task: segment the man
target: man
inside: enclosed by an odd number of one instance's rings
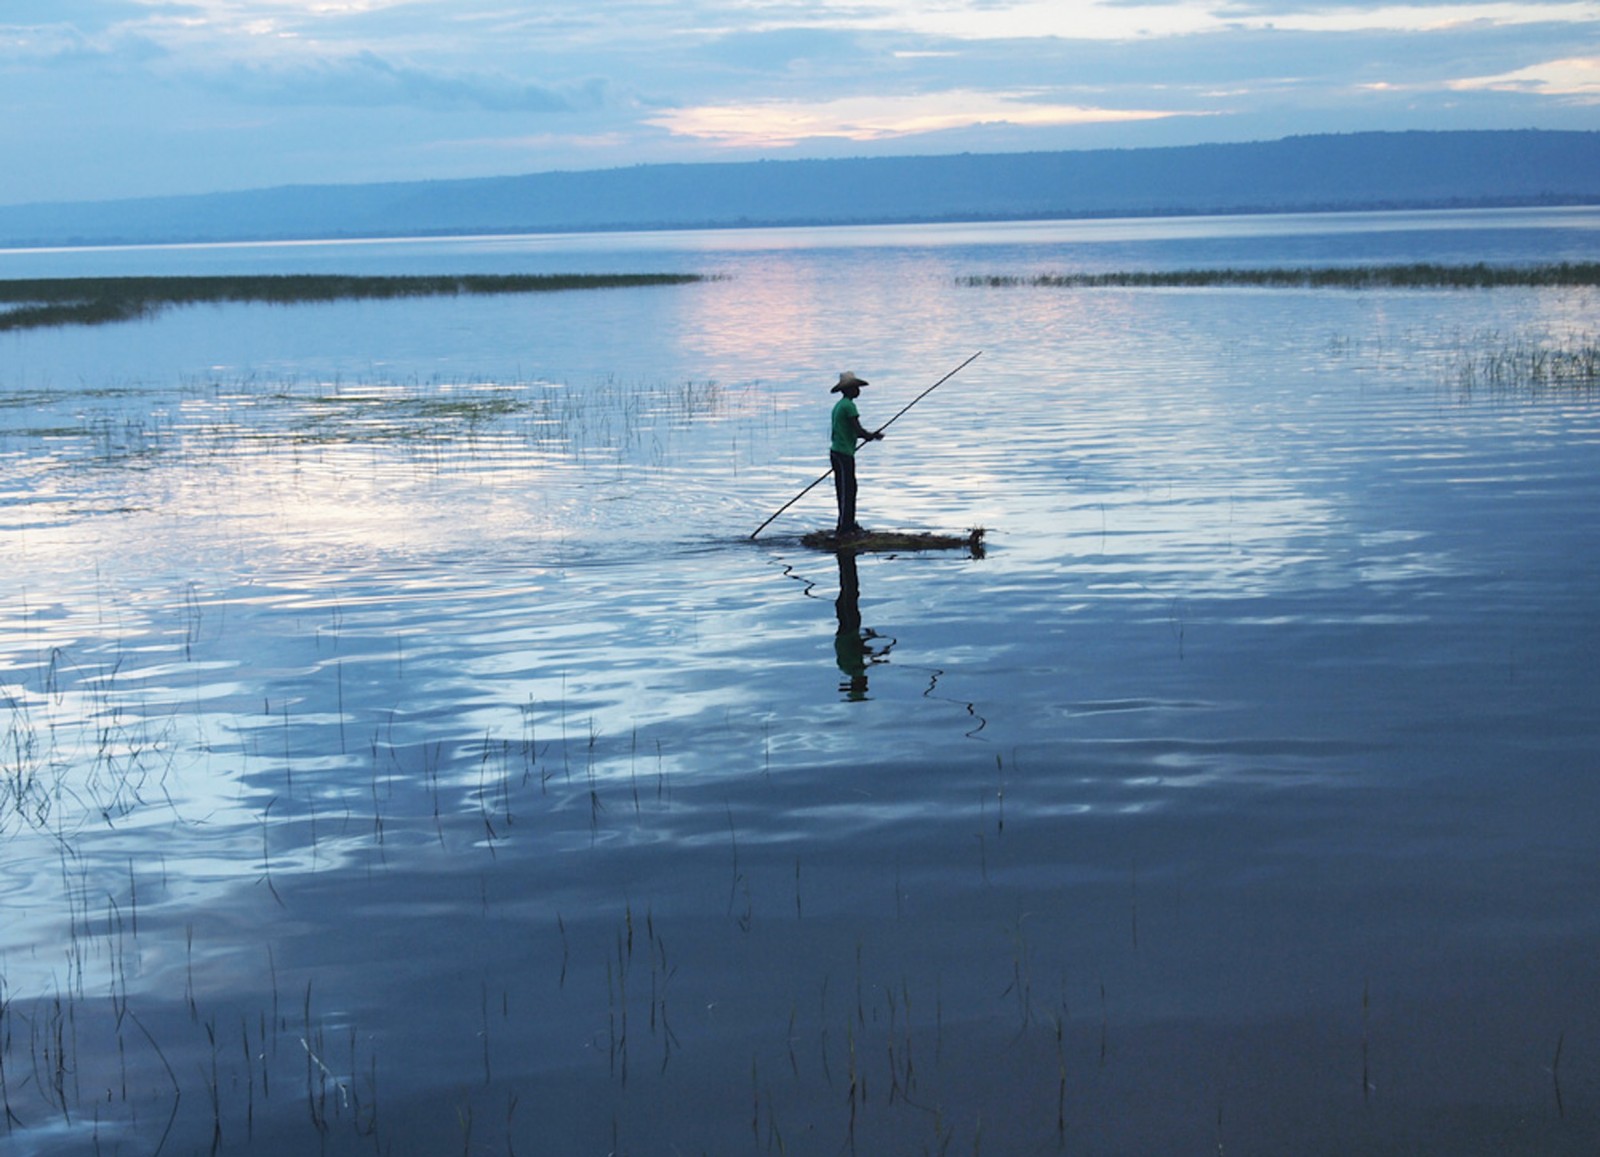
[[[857,486],[855,468],[855,452],[859,441],[881,440],[883,433],[869,431],[862,426],[855,401],[862,388],[870,383],[845,370],[830,392],[843,395],[832,409],[830,459],[835,485],[838,513],[835,536],[840,539],[860,536],[866,532],[856,522]]]

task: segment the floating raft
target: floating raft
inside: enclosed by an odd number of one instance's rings
[[[837,553],[890,552],[966,549],[973,557],[982,557],[984,550],[983,539],[985,531],[982,527],[957,534],[904,531],[870,531],[862,535],[840,538],[830,531],[813,531],[801,536],[802,545],[814,549]]]

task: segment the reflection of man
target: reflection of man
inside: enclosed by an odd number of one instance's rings
[[[884,652],[872,650],[867,640],[879,637],[872,630],[862,631],[859,604],[859,584],[856,553],[840,550],[837,555],[841,588],[836,603],[837,629],[835,639],[836,662],[845,679],[840,683],[840,689],[850,701],[864,701],[867,697],[867,668],[871,663],[885,661],[879,656]]]
[[[863,387],[870,383],[845,370],[830,392],[843,394],[831,411],[830,462],[835,482],[838,515],[835,534],[839,538],[858,536],[865,533],[856,521],[857,486],[855,468],[855,452],[859,441],[880,440],[883,433],[869,431],[861,424],[855,400]]]

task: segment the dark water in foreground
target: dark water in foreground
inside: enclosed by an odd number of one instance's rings
[[[957,286],[959,275],[1222,263],[1594,259],[1596,215],[1575,213],[1298,219],[0,255],[0,271],[675,269],[723,276],[693,287],[519,298],[176,311],[139,325],[9,336],[0,345],[0,837],[0,1153],[1502,1153],[1591,1153],[1600,1143],[1600,767],[1596,394],[1537,375],[1595,339],[1593,291],[991,290]],[[825,486],[752,543],[748,532],[821,470],[828,383],[846,367],[873,381],[861,404],[872,425],[977,349],[984,355],[862,453],[863,519],[873,526],[988,531],[987,555],[863,556],[853,575],[797,538],[832,519]]]

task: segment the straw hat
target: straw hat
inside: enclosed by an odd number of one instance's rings
[[[869,382],[858,378],[853,372],[845,371],[840,374],[838,382],[830,391],[835,393],[842,392],[845,388],[852,387],[857,388],[867,386]]]

